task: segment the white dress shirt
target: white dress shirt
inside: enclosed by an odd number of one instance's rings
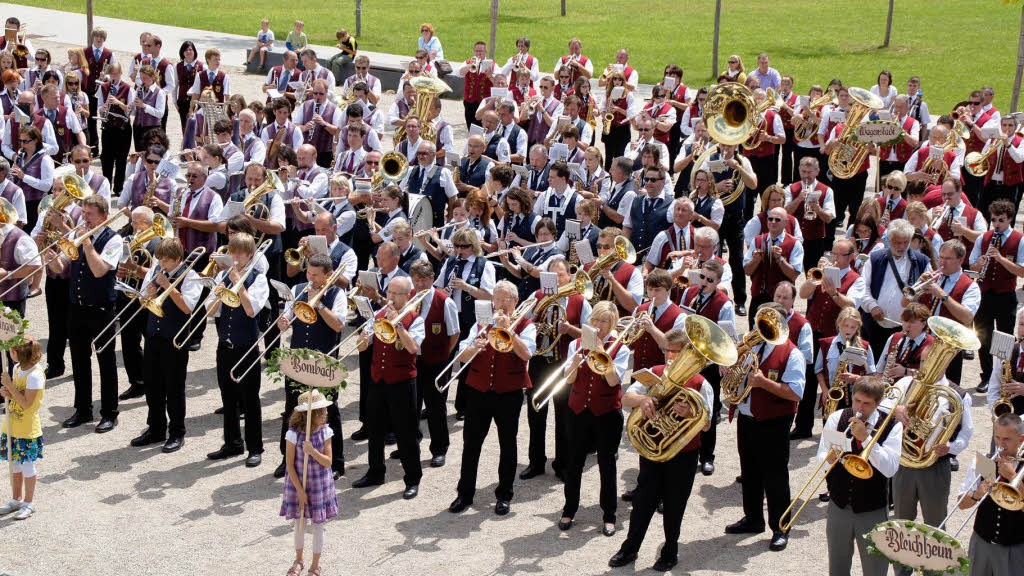
[[[984,254],[988,251],[989,246],[982,246],[984,239],[984,235],[980,235],[976,240],[972,249],[969,259],[969,264],[974,264]],[[1018,243],[1017,253],[1013,261],[1019,265],[1024,265],[1024,241]],[[1003,232],[1003,245],[1011,232],[1009,228]],[[992,262],[991,266],[999,266],[999,264]],[[995,237],[995,233],[993,233],[993,238]]]
[[[531,356],[536,353],[536,323],[529,323],[518,335],[525,345]],[[482,327],[475,323],[472,327],[467,337],[463,338],[458,347],[458,354],[460,354],[467,348],[473,344]]]
[[[801,240],[797,239],[791,251],[787,261],[798,273],[803,271],[803,256],[804,252]],[[752,260],[754,251],[756,247],[753,240],[745,253],[743,261],[744,266]],[[783,234],[770,238],[769,243],[780,246],[786,234],[784,231]],[[764,259],[761,264],[764,265]]]
[[[477,287],[489,293],[493,293],[494,286],[496,282],[496,275],[495,268],[492,262],[488,261],[485,264]],[[475,261],[478,256],[472,255],[466,259],[466,263],[463,269],[461,277],[464,280],[468,280]],[[461,313],[462,289],[452,289],[451,297],[456,303]],[[448,279],[439,275],[435,281],[434,286],[443,289],[448,286]],[[457,265],[453,259],[451,265]]]
[[[259,261],[257,261],[253,271],[256,277],[252,285],[246,289],[253,310],[257,313],[267,305],[270,292],[270,288],[268,280],[264,272],[259,271]],[[215,281],[218,285],[223,282],[226,286],[231,287],[232,283],[227,277],[228,270],[221,270],[215,277]],[[220,317],[223,306],[219,306],[213,317]],[[208,307],[214,301],[211,297],[206,303]]]
[[[877,443],[868,456],[869,463],[887,478],[892,478],[898,470],[902,451],[902,445],[903,425],[893,418],[891,429],[884,442]],[[862,445],[866,445],[872,440],[876,425],[880,424],[878,410],[874,410],[865,424],[869,433]],[[825,436],[822,435],[817,453],[818,461],[825,461],[831,448],[826,442]],[[838,430],[838,424],[843,411],[839,409],[827,418],[825,427],[832,430]]]
[[[198,302],[202,292],[202,285],[198,282],[199,276],[195,270],[189,270],[184,279],[178,284],[176,288],[181,294],[185,302],[187,307],[190,311],[194,310]],[[143,280],[140,291],[145,294],[150,284],[154,282],[155,274],[159,271],[167,274],[172,283],[176,280],[169,277],[174,273],[161,270],[159,264],[156,264],[147,272]],[[158,287],[157,294],[163,293],[164,289]],[[108,244],[113,241],[113,238]]]

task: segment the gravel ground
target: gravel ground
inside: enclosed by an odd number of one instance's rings
[[[50,382],[41,415],[47,447],[40,468],[36,515],[24,523],[0,518],[5,552],[0,558],[0,571],[19,576],[38,574],[209,574],[220,571],[244,574],[284,574],[292,559],[292,527],[279,517],[282,483],[270,475],[279,461],[276,444],[284,396],[281,384],[264,382],[262,392],[266,449],[263,466],[247,469],[240,458],[211,463],[204,456],[221,445],[221,418],[212,412],[221,405],[214,369],[213,325],[202,350],[192,355],[188,380],[188,436],[183,450],[167,456],[157,448],[135,449],[127,443],[145,427],[146,407],[143,398],[122,403],[118,428],[105,435],[94,435],[91,425],[64,431],[59,423],[72,414],[73,384],[69,375]],[[451,414],[452,443],[445,468],[428,468],[427,441],[422,444],[424,475],[418,499],[403,501],[399,462],[388,461],[387,484],[371,490],[350,490],[350,483],[365,472],[367,443],[346,441],[347,476],[338,481],[340,516],[328,525],[323,565],[325,574],[414,574],[607,573],[606,561],[624,540],[630,505],[620,502],[617,535],[602,537],[596,459],[589,459],[584,474],[581,507],[572,530],[563,534],[556,526],[563,502],[562,487],[550,473],[527,482],[517,480],[511,514],[502,518],[492,514],[498,455],[496,433],[489,434],[480,463],[479,488],[474,507],[457,517],[445,510],[454,497],[462,449],[462,427]],[[817,574],[826,569],[824,505],[814,502],[803,512],[787,550],[777,555],[767,551],[769,533],[755,537],[724,536],[723,528],[742,516],[734,426],[722,422],[715,475],[697,477],[682,529],[678,574]],[[817,440],[794,442],[791,457],[791,484],[795,492],[813,470]],[[974,395],[975,438],[953,482],[957,486],[975,450],[987,450],[991,424],[981,396]],[[623,440],[618,463],[618,490],[634,486],[638,459],[628,441]],[[647,570],[653,563],[664,536],[655,517],[634,570]],[[357,424],[357,393],[354,388],[342,393],[343,434],[347,437]],[[30,333],[42,339],[48,332],[42,297],[29,302]],[[259,94],[260,78],[233,70],[233,87],[248,96]],[[528,432],[524,407],[519,436],[519,469],[526,465]],[[444,102],[444,115],[461,127],[461,102]],[[965,388],[978,385],[978,364],[972,360],[965,369]],[[173,143],[181,142],[175,121],[171,122]],[[58,49],[59,44],[38,39],[37,45]],[[465,130],[455,130],[461,146]],[[120,390],[128,386],[122,370]],[[130,54],[118,54],[123,63]]]

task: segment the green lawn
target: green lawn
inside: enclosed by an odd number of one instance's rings
[[[934,112],[946,112],[972,89],[986,84],[995,86],[999,108],[1006,109],[1012,87],[1020,18],[1020,6],[1005,6],[1001,0],[917,0],[896,2],[892,46],[879,49],[884,33],[887,0],[731,2],[723,1],[720,62],[723,67],[728,54],[739,53],[750,70],[759,52],[771,53],[773,67],[795,76],[799,92],[837,76],[847,84],[870,88],[881,69],[890,69],[901,92],[909,75],[921,75],[925,97]],[[557,0],[502,0],[499,19],[498,58],[502,63],[513,51],[516,36],[529,35],[545,69],[550,69],[572,35],[584,41],[584,52],[603,67],[620,47],[628,47],[643,82],[656,82],[664,65],[673,61],[684,68],[689,85],[710,83],[714,9],[714,0],[567,1],[567,18],[560,17]],[[301,10],[247,0],[223,0],[218,2],[118,0],[94,0],[94,10],[100,15],[123,18],[133,14],[158,23],[254,35],[261,17],[268,17],[282,43],[295,18],[304,18],[311,43],[333,45],[335,28],[345,27],[354,32],[354,0],[343,0]],[[432,21],[450,59],[466,58],[474,41],[489,38],[489,2],[485,0],[440,0],[436,2],[413,2],[406,0],[367,0],[363,3],[361,49],[404,54],[414,52],[419,23]],[[14,0],[23,3],[79,12],[84,11],[84,0]]]

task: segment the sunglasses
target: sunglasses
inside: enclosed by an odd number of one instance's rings
[[[81,164],[86,165],[91,163],[91,159],[77,159],[72,162],[75,164]]]
[[[368,66],[355,66],[356,70],[367,70],[368,68]]]
[[[469,244],[453,244],[454,247],[458,249],[467,249],[473,247]]]
[[[979,105],[982,103],[979,101],[970,101],[968,104],[974,106]]]
[[[901,188],[900,188],[896,186],[886,184],[885,188],[892,191],[901,191]]]
[[[155,164],[159,164],[161,160],[158,158],[159,159],[146,158],[145,161],[146,164],[154,165]]]
[[[654,129],[650,128],[638,128],[638,132],[650,132]]]
[[[654,176],[656,177],[652,177],[648,176],[647,178],[646,176],[646,181],[651,182],[657,182],[665,180],[663,179],[665,178]]]
[[[782,220],[781,218],[775,217],[771,217],[767,218],[768,223],[769,222],[781,222]]]
[[[727,63],[732,64],[736,64],[739,62],[735,60],[731,60]]]
[[[611,249],[613,246],[610,244],[604,244],[598,243],[597,245],[598,249],[604,250],[607,249]]]
[[[375,161],[366,161],[365,164],[367,165],[374,166],[379,165],[379,162]]]

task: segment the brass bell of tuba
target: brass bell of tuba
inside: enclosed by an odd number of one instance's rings
[[[702,114],[702,119],[711,138],[721,145],[738,145],[748,140],[757,130],[757,106],[750,89],[741,84],[728,82],[717,85],[709,91]]]
[[[855,138],[855,131],[864,119],[873,111],[885,108],[884,102],[877,96],[865,89],[850,86],[848,90],[852,102],[844,120],[842,133],[838,137],[838,145],[829,155],[828,164],[831,171],[838,179],[848,179],[854,176],[868,156],[868,143],[858,143]]]
[[[730,367],[721,380],[721,396],[723,401],[732,404],[741,404],[751,392],[751,387],[744,387],[742,391],[740,389],[747,375],[758,369],[760,360],[752,348],[763,342],[775,345],[783,343],[788,337],[789,332],[788,325],[784,317],[774,308],[766,307],[759,309],[755,315],[753,324],[754,328],[745,335],[738,345],[738,361]]]

